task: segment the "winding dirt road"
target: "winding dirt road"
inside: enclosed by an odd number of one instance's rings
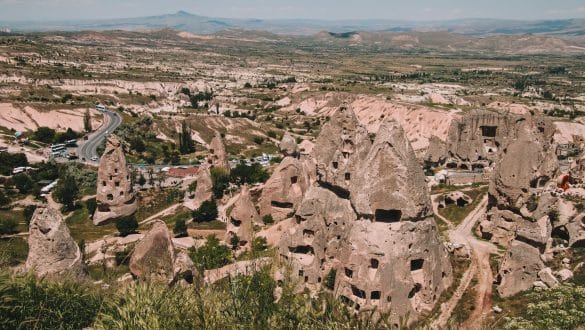
[[[475,309],[468,319],[460,327],[467,329],[480,329],[482,325],[482,320],[490,313],[491,307],[491,303],[493,276],[490,266],[489,258],[491,253],[497,253],[497,248],[493,244],[476,238],[472,232],[474,226],[485,215],[487,207],[487,195],[485,195],[473,211],[464,219],[460,225],[449,231],[449,241],[455,244],[464,244],[472,257],[472,262],[470,266],[463,275],[460,284],[451,298],[441,306],[441,313],[431,326],[433,329],[446,328],[449,320],[458,302],[469,286],[473,278],[477,277],[478,283],[475,289],[476,291]],[[451,229],[452,225],[448,220],[441,217],[448,224]],[[435,203],[433,201],[433,207],[438,215]]]

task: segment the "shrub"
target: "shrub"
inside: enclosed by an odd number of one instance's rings
[[[63,204],[67,210],[73,210],[75,205],[75,201],[79,198],[79,189],[76,181],[74,177],[70,175],[66,175],[60,179],[55,189],[54,194],[57,200]]]
[[[206,270],[223,267],[231,262],[232,253],[229,247],[220,244],[219,240],[213,235],[207,236],[207,241],[204,245],[197,249],[193,248],[190,250],[189,254],[194,263],[199,269]]]
[[[230,173],[230,181],[237,185],[245,184],[262,183],[268,180],[269,176],[268,172],[264,169],[262,165],[255,163],[249,166],[244,163],[239,163]]]
[[[266,214],[268,215],[264,215],[262,219],[263,223],[269,225],[269,224],[273,224],[274,222],[273,216],[270,214]]]
[[[218,216],[218,212],[217,205],[215,199],[211,199],[202,203],[200,207],[192,212],[193,219],[197,222],[207,222],[215,220]]]
[[[86,200],[85,204],[87,211],[88,209],[88,214],[93,215],[95,212],[97,208],[97,202],[95,198],[91,198],[91,199]]]
[[[336,277],[336,269],[334,268],[332,268],[327,274],[323,283],[324,287],[325,287],[330,290],[333,290],[335,285]]]
[[[120,234],[120,236],[124,237],[129,235],[135,233],[139,226],[135,216],[131,215],[132,216],[121,217],[117,219],[116,219],[115,223],[116,227]]]
[[[67,281],[61,283],[44,280],[38,280],[33,277],[14,277],[0,272],[0,329],[80,329],[92,326],[95,318],[103,302],[103,296],[96,290],[77,283],[73,284]]]
[[[180,218],[176,220],[175,225],[173,231],[174,232],[176,237],[184,237],[188,236],[187,227],[185,219]]]
[[[239,246],[241,241],[239,237],[235,234],[231,236],[230,240],[230,244],[233,250],[236,250]]]
[[[9,204],[11,200],[10,199],[4,192],[3,190],[0,190],[0,207],[1,207],[5,206]]]
[[[17,233],[17,229],[16,229],[18,225],[17,221],[13,219],[0,219],[0,235],[8,235]]]
[[[212,187],[212,191],[215,198],[219,198],[223,197],[224,191],[228,188],[230,180],[230,176],[228,171],[223,168],[211,168]]]
[[[264,142],[264,138],[260,136],[254,136],[253,140],[256,144],[260,145]]]
[[[127,251],[120,251],[115,253],[115,258],[116,264],[117,266],[124,265],[128,265],[129,263],[131,254]]]
[[[28,166],[29,164],[26,155],[23,153],[19,153],[13,154],[6,152],[0,152],[0,175],[10,175],[13,169],[16,167]]]
[[[31,192],[35,186],[35,184],[29,175],[28,175],[24,173],[20,173],[13,176],[12,180],[15,186],[19,191],[22,194],[27,194]]]
[[[29,224],[32,219],[32,217],[37,207],[36,205],[28,205],[24,207],[23,212],[23,216],[28,225]]]
[[[268,247],[266,238],[262,237],[256,237],[252,242],[252,252],[260,252],[265,251]]]

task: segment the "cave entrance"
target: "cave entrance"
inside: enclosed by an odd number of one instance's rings
[[[389,223],[398,222],[401,220],[402,212],[399,210],[392,210],[376,209],[375,214],[375,220],[379,222]]]

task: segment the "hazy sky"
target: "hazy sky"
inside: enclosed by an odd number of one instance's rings
[[[0,20],[50,20],[134,17],[172,13],[182,10],[201,15],[218,17],[255,18],[306,18],[329,19],[359,19],[370,18],[416,20],[439,20],[463,18],[551,19],[564,18],[585,18],[585,0],[580,0],[0,0]]]

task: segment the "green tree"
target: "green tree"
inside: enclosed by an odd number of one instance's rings
[[[20,173],[13,176],[12,180],[15,186],[19,191],[22,194],[26,194],[30,192],[31,192],[35,185],[31,178],[28,174],[22,173]]]
[[[200,207],[192,212],[193,219],[197,222],[207,222],[212,221],[217,219],[218,215],[218,211],[217,207],[216,200],[212,198],[211,200],[204,201]]]
[[[235,234],[231,236],[230,240],[230,244],[232,249],[235,250],[239,247],[241,240],[236,234]]]
[[[55,189],[54,193],[57,200],[63,204],[67,210],[73,210],[75,206],[75,202],[80,196],[79,189],[77,183],[75,179],[72,175],[66,174],[59,181]]]
[[[88,132],[88,133],[92,131],[91,115],[90,114],[89,109],[87,109],[84,115],[84,121],[83,119],[85,133],[86,132]]]
[[[179,150],[181,154],[186,154],[191,153],[195,151],[195,147],[194,142],[191,136],[191,131],[187,124],[186,120],[183,120],[182,125],[182,127],[179,140]]]
[[[3,190],[0,190],[0,207],[2,207],[8,205],[10,202],[10,198],[5,194]]]
[[[251,245],[252,245],[252,252],[260,252],[265,251],[268,247],[266,238],[264,237],[259,236],[259,237],[254,238]]]
[[[56,134],[55,130],[48,127],[41,126],[32,135],[32,139],[48,144],[53,142]]]
[[[141,172],[137,182],[142,188],[146,183],[147,182],[146,179],[142,173]]]
[[[222,267],[230,263],[232,259],[232,253],[230,248],[220,244],[220,242],[215,235],[209,235],[207,239],[206,243],[198,249],[192,248],[189,254],[194,263],[198,269],[206,270],[218,268]]]
[[[117,229],[120,234],[120,236],[124,237],[129,235],[135,233],[138,228],[139,225],[134,215],[130,215],[132,216],[121,217],[116,219],[115,224]]]
[[[235,168],[231,170],[230,175],[230,181],[237,185],[245,184],[262,183],[268,180],[269,176],[268,172],[264,169],[262,165],[255,163],[249,166],[244,163],[239,163]]]
[[[211,169],[212,187],[212,191],[215,198],[222,198],[226,189],[228,188],[230,180],[230,176],[228,170],[220,167],[216,167]]]
[[[188,236],[187,227],[185,219],[180,218],[176,220],[175,225],[173,231],[174,232],[176,237],[186,237]]]
[[[37,207],[36,205],[28,205],[24,207],[23,212],[23,217],[24,217],[26,222],[29,223],[32,219],[34,213]]]
[[[86,208],[87,209],[89,214],[94,214],[97,208],[97,202],[95,198],[90,198],[92,199],[89,199],[85,202]]]
[[[328,273],[325,278],[323,285],[330,290],[333,290],[335,285],[336,277],[336,272],[337,272],[335,268],[332,268]]]
[[[16,220],[12,219],[0,219],[0,235],[6,235],[18,233],[16,229],[18,224]]]

